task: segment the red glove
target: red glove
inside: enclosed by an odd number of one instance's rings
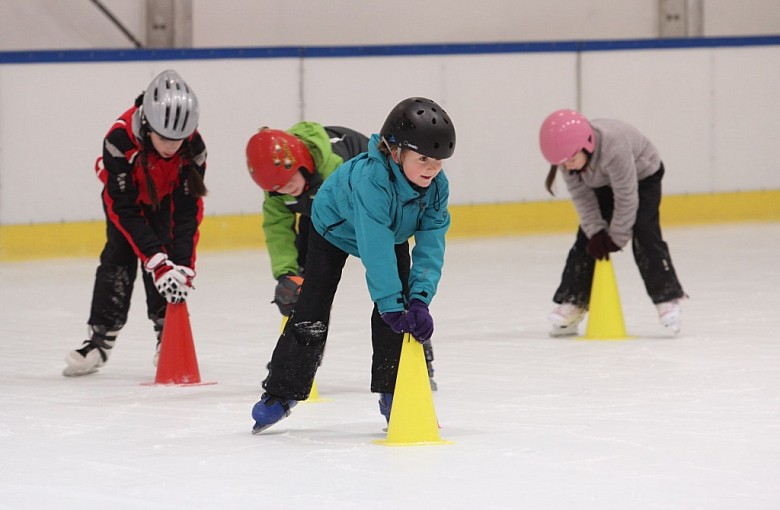
[[[606,230],[601,230],[590,238],[587,245],[586,252],[598,260],[605,259],[609,260],[609,253],[618,251],[621,249],[614,242],[609,235]]]

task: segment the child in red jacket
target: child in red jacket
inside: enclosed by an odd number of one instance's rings
[[[103,141],[103,156],[96,161],[96,172],[104,187],[101,195],[106,216],[107,238],[96,273],[87,338],[81,347],[67,354],[64,376],[78,376],[92,373],[107,362],[118,333],[126,323],[139,261],[144,265],[143,280],[146,293],[147,313],[157,334],[158,347],[154,359],[155,366],[167,303],[185,302],[195,274],[195,257],[206,190],[203,179],[206,166],[206,147],[197,129],[199,110],[197,96],[174,70],[166,70],[153,79],[144,93],[137,98],[134,105],[116,120]]]

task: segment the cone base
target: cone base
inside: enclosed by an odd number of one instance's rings
[[[424,446],[443,445],[454,444],[454,441],[442,440],[430,441],[408,442],[395,442],[385,439],[381,440],[373,440],[372,443],[385,446]]]
[[[591,336],[585,335],[576,337],[577,340],[596,341],[622,341],[626,340],[635,339],[635,336],[625,335],[621,336],[617,335],[607,336],[609,335],[597,336]]]
[[[160,383],[153,381],[149,382],[144,382],[139,385],[146,386],[198,386],[213,385],[217,384],[217,381],[199,382],[188,383],[186,382],[178,382]]]

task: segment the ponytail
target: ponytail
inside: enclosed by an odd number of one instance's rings
[[[556,178],[557,174],[558,166],[556,165],[551,165],[550,169],[545,180],[545,186],[548,192],[553,196],[555,196],[553,189],[554,182]]]
[[[204,181],[203,176],[198,170],[196,165],[193,162],[192,148],[188,141],[185,141],[180,151],[181,162],[182,166],[190,164],[190,170],[188,173],[186,180],[186,186],[190,193],[196,198],[200,198],[207,195],[208,191]]]

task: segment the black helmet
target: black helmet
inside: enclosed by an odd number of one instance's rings
[[[454,126],[446,112],[437,103],[430,99],[419,97],[412,97],[402,101],[391,111],[382,127],[380,134],[389,143],[394,143],[434,159],[448,159],[454,152],[456,138]]]

